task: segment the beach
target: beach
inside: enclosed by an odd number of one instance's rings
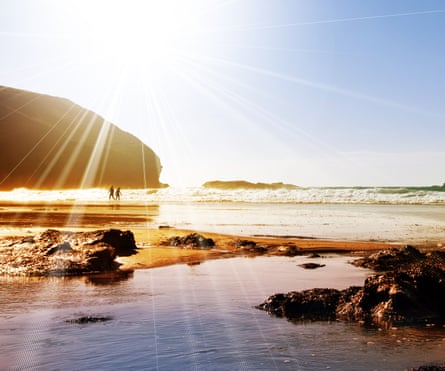
[[[445,238],[431,229],[430,224],[422,225],[425,206],[411,206],[412,212],[406,216],[405,206],[370,205],[324,205],[242,204],[194,203],[160,204],[151,203],[143,205],[133,202],[79,202],[68,200],[60,201],[0,202],[0,237],[13,235],[20,236],[32,235],[47,229],[56,229],[68,231],[88,231],[102,229],[113,229],[130,230],[134,235],[137,246],[141,248],[135,256],[119,258],[123,269],[150,268],[179,263],[193,263],[215,258],[229,257],[247,253],[236,246],[237,241],[244,239],[255,242],[259,246],[268,247],[267,251],[260,253],[267,255],[283,255],[283,247],[291,245],[304,252],[360,253],[413,244],[421,248],[436,248],[445,243]],[[165,242],[173,236],[183,236],[195,232],[214,240],[216,247],[211,249],[175,248]],[[392,233],[387,235],[383,229],[379,231],[381,237],[374,238],[374,229],[388,222],[393,223]],[[402,208],[399,217],[388,213],[391,208]],[[417,220],[412,221],[415,208],[419,210]],[[309,221],[307,225],[302,224],[303,217]],[[439,207],[429,206],[433,211]],[[373,218],[372,224],[365,224]],[[276,218],[281,217],[281,224]]]
[[[4,200],[0,202],[0,236],[33,236],[48,229],[80,232],[114,229],[133,232],[138,249],[135,255],[117,257],[123,275],[90,275],[75,277],[0,277],[1,342],[0,358],[4,369],[110,368],[179,369],[290,369],[310,370],[324,368],[343,370],[372,369],[386,370],[403,369],[428,364],[442,364],[445,334],[444,327],[409,326],[388,328],[365,328],[356,323],[307,321],[299,324],[272,317],[255,307],[271,294],[322,287],[342,289],[352,285],[362,285],[372,270],[351,266],[350,261],[379,250],[413,245],[424,251],[442,248],[445,242],[442,205],[330,204],[221,201],[165,200],[155,193],[143,193],[144,197],[117,202],[104,200],[61,198],[59,193],[56,199]],[[204,248],[172,244],[174,240],[194,233],[213,241],[215,246]],[[302,269],[303,264],[319,263],[320,269]],[[99,323],[78,322],[86,318],[97,318]],[[312,253],[318,253],[318,260],[310,257]]]

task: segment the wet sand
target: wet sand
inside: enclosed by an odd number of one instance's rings
[[[72,231],[84,231],[102,229],[114,229],[129,230],[134,233],[137,246],[141,248],[136,255],[129,257],[121,257],[122,269],[136,269],[157,267],[181,263],[196,264],[205,260],[245,255],[285,255],[287,246],[295,246],[301,253],[310,252],[361,253],[393,247],[401,247],[407,243],[391,243],[379,240],[357,241],[297,236],[260,235],[248,236],[233,235],[203,231],[196,231],[205,237],[214,239],[215,247],[211,249],[197,249],[166,246],[163,242],[174,236],[184,236],[195,231],[170,227],[166,225],[153,227],[153,221],[156,217],[158,206],[154,205],[121,204],[121,205],[102,203],[88,204],[66,201],[52,202],[0,202],[0,238],[11,235],[22,236],[36,234],[47,229],[56,229]],[[250,252],[244,249],[240,249],[235,243],[240,240],[254,241],[257,246],[264,247],[265,251]],[[436,241],[430,246],[425,244],[417,247],[424,248],[442,246]]]
[[[185,230],[173,228],[163,228],[148,230],[133,230],[138,247],[142,247],[135,255],[128,257],[120,257],[119,262],[123,264],[121,269],[137,269],[158,267],[181,263],[196,264],[209,259],[227,258],[242,255],[255,256],[259,255],[270,256],[285,255],[288,246],[295,246],[301,254],[318,252],[329,253],[355,253],[359,254],[391,247],[399,247],[403,245],[369,241],[343,241],[286,237],[250,237],[201,232],[196,232],[207,238],[212,238],[215,243],[215,247],[211,249],[201,249],[165,246],[164,242],[174,236],[184,236],[197,231]],[[237,241],[246,240],[255,242],[257,247],[264,247],[265,251],[259,252],[244,250],[237,247]]]

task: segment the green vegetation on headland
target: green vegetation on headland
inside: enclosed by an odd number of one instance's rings
[[[297,189],[301,187],[291,184],[286,184],[281,182],[269,183],[254,183],[242,180],[226,181],[220,181],[216,180],[214,181],[209,181],[204,183],[203,186],[204,188],[227,189],[245,189],[262,190],[267,189],[271,190],[282,189]]]

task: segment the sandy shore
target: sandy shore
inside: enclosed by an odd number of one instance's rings
[[[135,255],[128,257],[120,257],[119,262],[123,264],[121,269],[137,269],[150,268],[182,263],[197,264],[209,259],[225,258],[237,256],[254,256],[263,255],[267,256],[286,255],[290,246],[298,249],[299,253],[312,253],[316,252],[333,253],[352,253],[357,254],[394,247],[403,247],[399,244],[391,244],[382,242],[348,241],[297,238],[269,237],[250,237],[201,232],[196,232],[215,241],[215,247],[211,249],[201,249],[166,246],[165,241],[174,236],[185,236],[196,231],[171,228],[160,228],[162,229],[138,230],[133,231],[137,244],[141,248]],[[263,251],[251,251],[237,247],[240,240],[254,241],[257,247],[264,248]]]
[[[131,269],[150,268],[182,263],[196,264],[205,260],[244,255],[252,256],[261,255],[290,255],[288,250],[291,246],[300,253],[313,252],[353,253],[358,254],[390,247],[400,247],[406,245],[401,243],[389,243],[381,240],[359,241],[301,237],[295,236],[241,236],[197,231],[205,237],[214,239],[215,247],[211,249],[198,249],[168,246],[164,242],[173,236],[184,236],[194,231],[185,230],[164,226],[167,228],[155,228],[147,226],[158,213],[158,206],[129,204],[118,205],[101,203],[91,204],[59,202],[0,202],[0,238],[12,235],[21,236],[37,234],[47,229],[56,229],[70,231],[86,231],[102,229],[114,229],[129,230],[134,233],[137,246],[141,248],[135,256],[119,258],[123,269]],[[253,241],[263,251],[253,251],[241,248],[236,243],[241,240]],[[434,248],[441,247],[445,242],[431,241],[431,246],[414,244],[420,248]]]

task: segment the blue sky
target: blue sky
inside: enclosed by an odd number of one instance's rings
[[[2,0],[0,4],[0,84],[65,97],[100,114],[123,129],[138,136],[158,153],[164,166],[161,180],[172,185],[197,185],[212,179],[243,179],[268,182],[280,181],[302,185],[421,185],[440,184],[445,180],[443,139],[445,135],[445,75],[443,67],[445,52],[445,5],[444,1],[410,0],[363,1],[353,0],[295,0],[97,1]]]

